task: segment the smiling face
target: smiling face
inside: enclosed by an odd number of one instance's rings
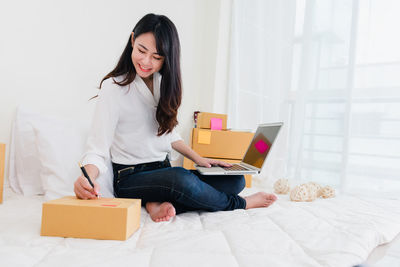
[[[157,72],[162,68],[164,61],[164,56],[159,55],[156,48],[156,41],[153,33],[149,32],[142,34],[135,38],[133,36],[133,32],[131,39],[133,50],[131,56],[133,64],[135,68],[136,72],[142,79],[146,80],[151,78],[155,72]]]

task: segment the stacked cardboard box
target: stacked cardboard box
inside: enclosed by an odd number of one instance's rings
[[[197,152],[200,156],[220,160],[231,163],[237,163],[241,161],[252,139],[254,134],[250,132],[232,131],[226,129],[227,121],[227,115],[223,114],[208,113],[200,112],[197,116],[196,128],[193,128],[191,136],[190,145],[193,150]],[[184,158],[183,167],[187,169],[195,169],[194,164],[191,160]],[[251,187],[251,175],[245,175],[246,183],[246,187]]]

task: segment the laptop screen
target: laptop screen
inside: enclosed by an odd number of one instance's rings
[[[282,123],[277,123],[273,124],[268,124],[260,125],[257,130],[249,147],[244,157],[243,162],[249,164],[253,166],[261,169],[266,158],[277,136],[282,125]]]

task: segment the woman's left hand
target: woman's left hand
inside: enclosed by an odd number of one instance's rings
[[[216,165],[224,167],[231,167],[232,165],[223,161],[212,159],[205,158],[201,158],[195,163],[198,165],[204,167],[208,167],[209,169],[212,165]]]

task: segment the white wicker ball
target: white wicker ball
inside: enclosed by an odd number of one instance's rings
[[[306,186],[308,186],[310,191],[312,191],[312,193],[310,194],[315,195],[313,194],[317,195],[314,197],[317,198],[321,196],[322,190],[321,192],[322,186],[314,182],[310,182],[306,184],[308,185]]]
[[[335,191],[332,187],[328,186],[325,186],[325,187],[321,189],[321,196],[324,198],[331,198],[335,196]]]
[[[296,201],[301,202],[306,201],[310,201],[310,194],[308,186],[307,186],[304,184],[300,185],[299,185],[292,189],[290,196],[291,201]]]
[[[286,194],[290,191],[290,187],[288,179],[278,179],[274,184],[274,192],[278,194]]]
[[[314,187],[311,186],[307,184],[305,186],[307,187],[308,191],[308,200],[306,201],[314,201],[317,197],[317,192]]]

